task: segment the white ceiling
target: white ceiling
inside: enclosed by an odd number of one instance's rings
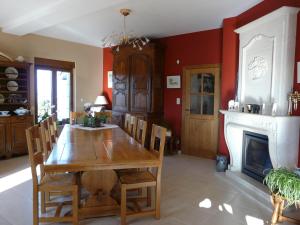
[[[133,30],[137,36],[145,36],[155,38],[163,37],[217,28],[221,27],[223,19],[238,15],[243,12],[262,1],[263,0],[158,0],[50,0],[0,0],[0,26],[3,32],[19,35],[23,35],[31,33],[75,42],[102,47],[101,39],[114,31],[121,31],[123,18],[119,13],[120,8],[130,8],[133,12],[127,19],[127,31]]]

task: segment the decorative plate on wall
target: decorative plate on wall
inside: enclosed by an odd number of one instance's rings
[[[10,79],[16,79],[18,76],[18,70],[16,68],[12,67],[7,67],[5,70],[5,72],[6,76]]]
[[[18,83],[14,81],[9,81],[7,84],[7,89],[10,91],[17,91],[18,89]]]

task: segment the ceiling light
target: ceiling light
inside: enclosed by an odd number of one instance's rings
[[[113,32],[109,35],[102,39],[103,45],[103,47],[108,47],[113,48],[111,47],[117,46],[116,51],[119,51],[119,46],[124,45],[128,45],[134,47],[132,48],[136,48],[136,46],[139,50],[143,50],[142,46],[145,46],[150,40],[146,37],[135,37],[137,36],[132,33],[133,32],[127,33],[126,28],[126,18],[129,14],[130,16],[131,10],[129,9],[121,9],[120,12],[123,16],[123,31],[119,33]]]

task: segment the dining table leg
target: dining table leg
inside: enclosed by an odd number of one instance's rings
[[[79,214],[81,219],[94,217],[98,217],[112,215],[118,215],[120,207],[116,200],[111,197],[111,192],[113,188],[117,182],[117,176],[113,170],[102,170],[100,171],[93,171],[83,172],[80,179],[82,188],[88,192],[88,196],[83,201],[79,209]]]

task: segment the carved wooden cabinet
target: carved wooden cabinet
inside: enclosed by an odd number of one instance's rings
[[[27,147],[25,131],[27,128],[33,125],[33,116],[29,115],[27,116],[18,116],[0,117],[0,157],[10,157],[14,155],[20,155],[27,154]]]
[[[163,116],[163,49],[157,44],[152,43],[143,47],[141,51],[137,48],[133,48],[130,46],[123,46],[119,48],[119,52],[113,49],[113,96],[112,100],[113,122],[123,127],[124,114],[128,112],[133,115],[135,115],[148,121],[149,130],[151,130],[151,124],[160,122]]]

